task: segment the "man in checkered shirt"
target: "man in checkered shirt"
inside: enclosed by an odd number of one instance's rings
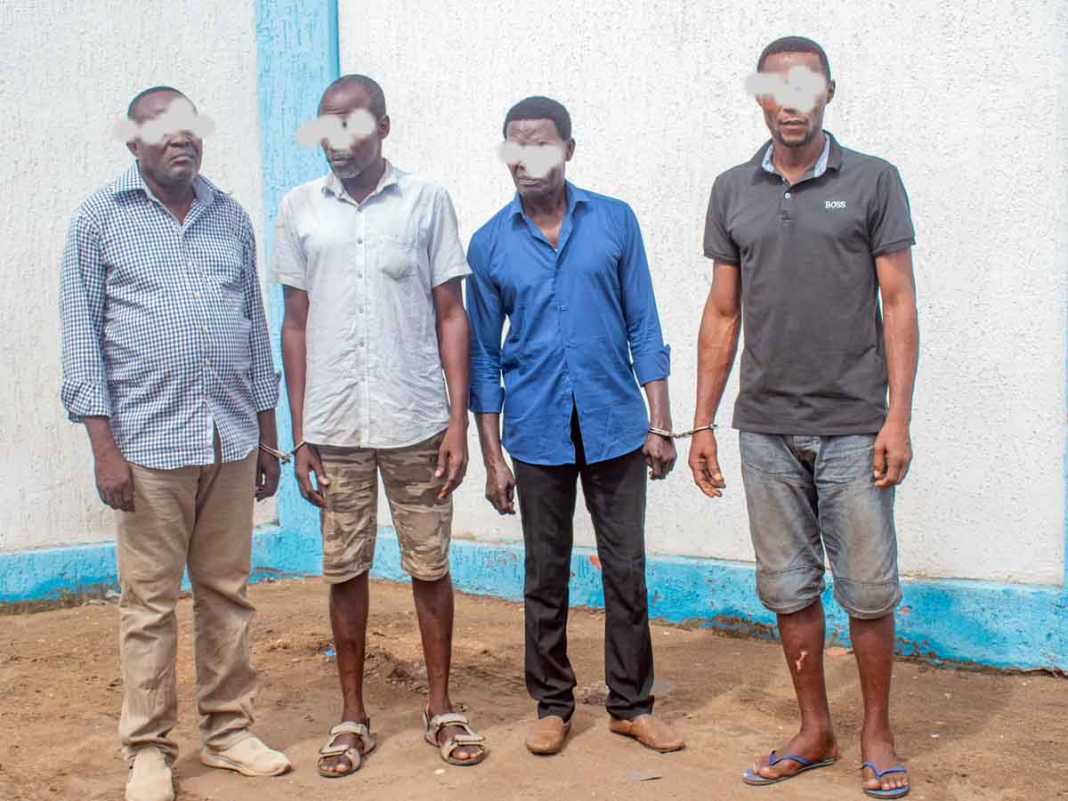
[[[171,769],[178,747],[169,734],[177,719],[175,606],[187,566],[195,598],[197,688],[203,763],[253,776],[276,775],[290,769],[288,758],[250,734],[256,678],[249,656],[248,629],[255,610],[245,595],[250,566],[253,501],[274,495],[279,479],[274,412],[278,391],[258,279],[254,237],[248,214],[232,199],[199,175],[204,119],[178,90],[155,86],[136,96],[128,109],[132,138],[126,145],[137,161],[120,178],[92,194],[80,207],[70,229],[62,264],[63,402],[72,421],[86,424],[93,449],[97,487],[102,501],[118,512],[117,558],[121,588],[120,637],[124,699],[119,729],[123,752],[130,765],[126,794],[127,801],[169,801],[175,797]]]

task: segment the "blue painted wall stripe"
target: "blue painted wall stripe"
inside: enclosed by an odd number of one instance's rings
[[[319,150],[299,147],[294,135],[300,124],[315,117],[322,92],[339,74],[338,9],[337,0],[256,0],[258,83],[264,222],[264,240],[261,252],[261,270],[267,271],[273,244],[274,224],[281,199],[291,188],[325,174],[326,162]],[[292,469],[284,470],[277,497],[279,524],[292,529],[305,529],[317,525],[315,512],[300,497]],[[281,368],[281,322],[285,311],[281,287],[272,285],[267,294],[275,363]],[[293,446],[288,399],[283,390],[277,412],[280,447],[288,449]]]
[[[1061,588],[1044,585],[1011,585],[980,581],[926,580],[904,582],[904,598],[898,610],[898,653],[930,659],[980,663],[996,667],[1068,671],[1068,596]],[[673,623],[697,621],[722,629],[753,633],[754,627],[773,637],[775,620],[757,601],[752,567],[736,563],[682,557],[650,556],[647,571],[651,615]],[[101,544],[0,554],[0,602],[35,600],[95,585],[115,585],[114,544]],[[458,590],[516,601],[522,600],[524,558],[521,545],[454,541],[452,551],[452,576]],[[253,583],[267,578],[321,574],[321,549],[319,533],[268,527],[256,530],[253,540]],[[572,562],[571,599],[575,606],[604,607],[600,575],[589,549],[576,549]],[[373,577],[406,582],[393,528],[383,527],[378,536]],[[830,586],[824,597],[831,639],[848,643],[848,618],[832,599]]]

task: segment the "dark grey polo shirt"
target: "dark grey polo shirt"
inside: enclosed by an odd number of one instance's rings
[[[887,161],[844,148],[828,132],[829,146],[824,158],[792,187],[765,162],[770,140],[750,160],[719,175],[711,191],[704,237],[705,256],[740,267],[744,345],[741,361],[740,390],[734,410],[733,426],[743,431],[805,435],[839,435],[877,432],[886,419],[887,368],[874,258],[915,243],[908,198],[896,168]]]

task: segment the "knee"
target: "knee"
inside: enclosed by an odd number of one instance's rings
[[[892,613],[901,599],[901,590],[899,581],[861,582],[836,578],[834,582],[834,596],[839,605],[847,612],[850,617],[864,620],[880,618]]]
[[[782,571],[766,571],[758,569],[756,575],[756,586],[759,599],[766,608],[777,614],[792,614],[803,610],[815,602],[821,595],[825,588],[822,570],[805,567]]]

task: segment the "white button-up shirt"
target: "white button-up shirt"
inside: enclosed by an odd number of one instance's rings
[[[450,280],[471,274],[458,234],[455,210],[447,191],[432,182],[397,169],[388,163],[376,190],[361,203],[356,203],[333,173],[294,188],[283,198],[276,224],[272,263],[272,281],[308,292],[309,306],[306,332],[306,380],[302,436],[306,442],[344,447],[399,448],[422,442],[448,427],[449,405],[439,351],[432,289]]]

